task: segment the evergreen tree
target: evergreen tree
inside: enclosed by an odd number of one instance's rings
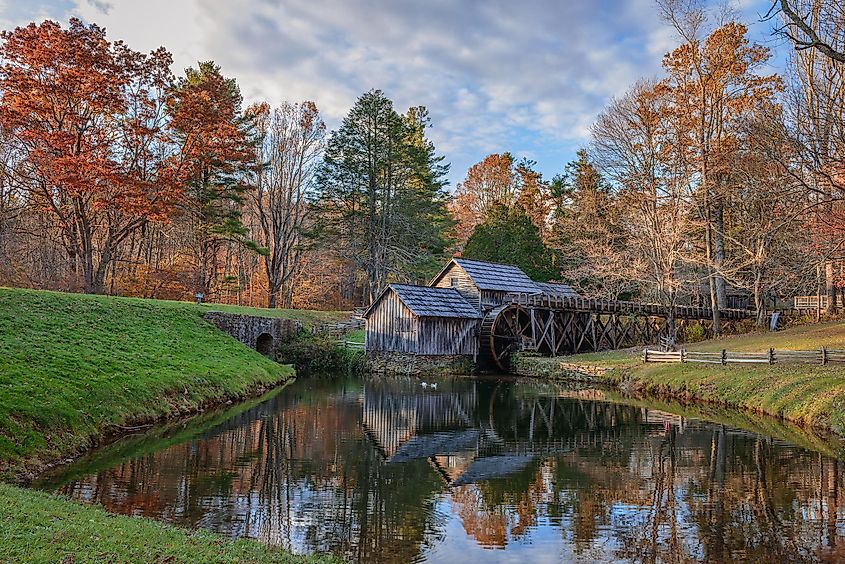
[[[532,280],[547,281],[558,277],[554,255],[545,245],[540,237],[539,230],[523,207],[518,205],[508,206],[497,203],[491,206],[484,221],[476,227],[469,239],[463,253],[464,258],[494,262],[519,266]]]
[[[392,102],[379,90],[371,90],[359,98],[337,131],[331,135],[318,179],[321,226],[320,235],[351,261],[365,277],[367,294],[372,301],[391,279],[409,280],[421,276],[420,267],[432,263],[432,257],[441,255],[445,246],[444,232],[448,228],[443,180],[448,168],[436,154],[433,144],[424,136],[430,120],[423,107],[412,108],[404,118],[394,110]]]
[[[426,136],[426,129],[432,125],[427,109],[423,106],[417,106],[409,109],[404,119],[407,129],[406,140],[410,158],[409,163],[413,170],[402,206],[405,216],[415,220],[404,224],[405,230],[399,236],[417,245],[417,260],[407,265],[406,279],[428,281],[441,268],[446,249],[450,242],[445,235],[453,230],[453,222],[447,208],[446,179],[450,167],[448,163],[444,163],[445,157],[437,154],[434,145]]]
[[[215,286],[220,250],[227,241],[237,241],[257,251],[261,250],[248,237],[247,229],[243,226],[241,209],[245,194],[250,187],[248,180],[254,169],[255,150],[252,118],[244,116],[241,110],[242,97],[234,79],[223,77],[220,67],[209,61],[200,63],[196,69],[188,68],[171,93],[168,101],[171,117],[170,129],[179,148],[178,176],[184,188],[183,209],[191,220],[194,240],[192,245],[195,263],[197,290],[209,295]]]
[[[567,164],[563,175],[556,176],[551,183],[551,193],[557,203],[552,238],[552,243],[562,257],[561,265],[565,280],[587,295],[616,299],[632,290],[632,285],[629,280],[621,276],[622,271],[617,268],[617,262],[626,245],[619,207],[609,184],[593,164],[585,149],[577,151],[577,159]]]

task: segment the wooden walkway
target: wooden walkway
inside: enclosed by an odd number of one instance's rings
[[[500,369],[508,371],[510,354],[520,351],[531,351],[551,356],[618,349],[659,343],[660,338],[682,343],[688,327],[696,325],[702,338],[712,338],[716,333],[712,319],[712,309],[704,307],[678,306],[671,309],[658,304],[542,295],[514,294],[503,304],[490,311],[482,321],[480,349],[481,357]],[[722,333],[739,333],[741,321],[753,317],[753,312],[746,310],[725,309],[720,311]],[[674,332],[669,320],[674,320]]]
[[[661,305],[630,301],[604,300],[600,299],[558,297],[546,295],[514,294],[508,303],[529,307],[575,312],[634,314],[654,316],[668,316],[668,307]],[[698,307],[678,305],[674,307],[674,318],[679,319],[712,319],[712,309],[707,307]],[[720,313],[723,320],[740,320],[753,317],[754,311],[740,309],[721,309]]]

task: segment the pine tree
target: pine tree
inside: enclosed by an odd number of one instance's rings
[[[366,292],[372,301],[391,279],[409,280],[421,275],[420,268],[442,253],[445,246],[444,233],[447,227],[443,178],[448,168],[436,154],[433,144],[424,136],[430,121],[424,108],[412,108],[404,118],[394,110],[392,102],[379,90],[371,90],[359,98],[337,131],[332,132],[318,179],[321,236],[353,263],[366,279]]]
[[[557,201],[552,238],[552,244],[560,253],[565,279],[585,294],[615,299],[632,290],[634,286],[622,276],[614,276],[618,254],[625,252],[626,242],[618,205],[611,191],[611,187],[594,165],[585,149],[577,151],[577,159],[567,164],[564,173],[554,178],[551,187],[552,196]]]
[[[246,192],[250,187],[247,180],[254,167],[255,148],[252,133],[252,120],[242,115],[240,90],[234,80],[223,77],[218,66],[209,61],[200,63],[196,69],[188,68],[170,96],[171,129],[180,148],[179,177],[184,185],[184,210],[192,221],[194,234],[194,248],[197,290],[209,295],[215,283],[219,250],[228,241],[236,241],[257,250],[242,222],[241,206]]]

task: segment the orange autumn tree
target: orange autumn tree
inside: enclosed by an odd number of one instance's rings
[[[170,83],[170,54],[162,48],[147,55],[133,51],[120,41],[109,42],[104,29],[72,18],[67,30],[51,20],[3,32],[0,55],[0,125],[22,149],[29,203],[56,223],[71,269],[85,293],[103,293],[107,270],[118,260],[122,242],[149,222],[166,220],[171,212],[178,193],[168,176],[166,162],[168,156],[163,130],[166,119],[163,106],[163,94]]]
[[[714,323],[717,333],[720,326],[719,309],[727,307],[725,266],[727,261],[729,224],[733,163],[739,149],[737,133],[751,116],[773,106],[776,93],[781,89],[781,78],[776,75],[760,75],[770,57],[770,49],[748,42],[746,26],[735,22],[724,23],[704,37],[705,13],[696,7],[687,12],[679,11],[674,3],[665,1],[661,5],[665,16],[675,27],[685,43],[665,55],[663,65],[668,77],[658,85],[657,91],[669,99],[664,116],[678,132],[679,148],[683,150],[683,158],[678,159],[680,166],[692,166],[695,172],[690,175],[699,217],[704,229],[703,262],[706,272]]]
[[[509,206],[515,202],[518,194],[518,178],[514,168],[514,159],[510,153],[489,155],[469,169],[465,180],[457,186],[454,198],[449,207],[455,221],[455,236],[457,249],[461,250],[476,226],[482,222],[487,211],[497,202]]]
[[[547,239],[550,219],[552,211],[550,188],[548,182],[544,181],[541,173],[534,170],[536,162],[523,158],[516,167],[516,171],[519,184],[519,194],[516,201],[524,210],[538,230],[540,236],[543,240]]]

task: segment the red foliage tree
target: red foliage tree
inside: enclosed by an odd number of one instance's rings
[[[508,153],[489,155],[469,169],[465,180],[457,186],[455,196],[450,205],[450,210],[456,222],[455,231],[456,247],[462,249],[475,227],[483,221],[485,214],[495,202],[509,206],[515,203],[519,189],[519,180],[514,169],[514,158]]]
[[[171,81],[169,54],[162,48],[147,55],[133,51],[120,41],[109,42],[102,28],[72,19],[67,30],[51,20],[4,32],[0,49],[0,125],[22,146],[30,201],[56,221],[65,250],[85,292],[102,294],[107,270],[117,259],[121,242],[147,222],[166,219],[172,210],[178,191],[167,175],[163,96]]]

